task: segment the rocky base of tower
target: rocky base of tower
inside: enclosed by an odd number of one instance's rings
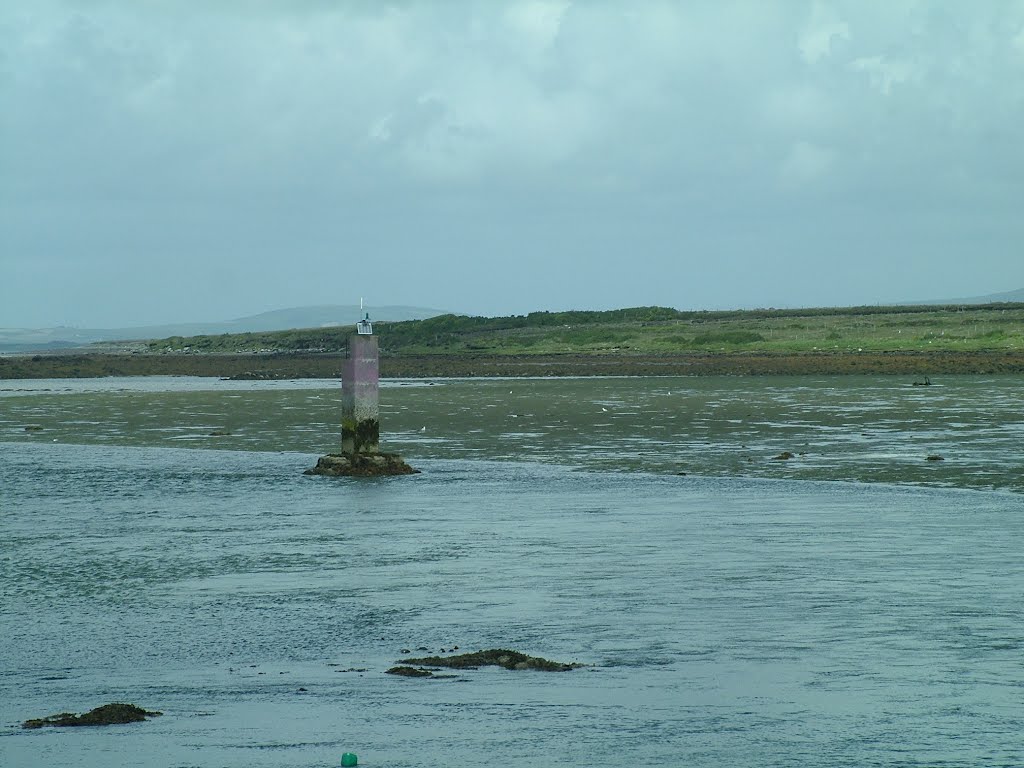
[[[384,453],[357,454],[331,454],[320,457],[315,467],[304,471],[305,475],[344,476],[356,476],[371,477],[416,474],[420,471],[412,468],[398,454]]]

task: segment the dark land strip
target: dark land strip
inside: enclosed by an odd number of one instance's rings
[[[382,355],[381,376],[388,378],[578,376],[730,375],[903,375],[926,376],[942,374],[1018,374],[1024,372],[1024,350],[1006,351],[934,351],[773,353],[753,352],[667,354],[584,354],[490,355],[484,354]],[[0,379],[77,378],[162,375],[203,376],[260,380],[274,379],[339,378],[342,355],[335,353],[206,354],[67,354],[0,357]]]

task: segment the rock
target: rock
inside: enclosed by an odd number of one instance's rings
[[[416,668],[411,666],[397,666],[386,670],[386,674],[410,677],[432,677],[434,676],[432,671],[420,668]]]
[[[230,436],[231,432],[224,430],[215,430],[211,432],[210,431],[209,436],[213,437],[222,436]]]
[[[401,659],[400,663],[460,669],[475,669],[485,666],[498,666],[511,670],[562,671],[568,671],[584,665],[573,663],[569,664],[550,661],[539,657],[533,657],[516,651],[504,649],[491,649],[446,657],[432,657]]]
[[[931,454],[926,457],[926,461],[944,461],[944,457],[940,455],[935,454]]]
[[[224,379],[232,381],[262,381],[273,380],[280,377],[274,372],[263,370],[256,371],[247,371],[235,374]]]
[[[23,724],[23,728],[34,729],[48,726],[55,727],[94,726],[133,723],[144,721],[148,718],[159,716],[163,713],[152,711],[147,711],[132,704],[116,703],[110,703],[96,708],[84,714],[80,715],[65,712],[43,718],[26,720]]]
[[[773,456],[773,460],[788,460],[794,458],[794,453],[787,451],[783,451],[783,452],[774,457]]]
[[[35,432],[42,431],[43,427],[40,425],[27,425],[24,427],[24,431],[29,432]]]
[[[320,457],[315,467],[304,472],[308,475],[341,476],[362,476],[371,477],[415,474],[420,472],[408,465],[398,454],[386,453],[372,453],[364,454],[357,453],[353,454],[331,454]]]

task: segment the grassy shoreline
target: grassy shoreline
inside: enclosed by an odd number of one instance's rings
[[[976,306],[923,306],[687,312],[659,306],[603,311],[542,312],[506,317],[439,316],[425,320],[384,323],[375,325],[382,352],[381,373],[386,377],[665,375],[804,375],[881,374],[906,375],[1024,373],[1024,304],[992,304]],[[102,347],[34,355],[0,356],[0,379],[160,375],[191,375],[263,379],[338,378],[352,325],[261,333],[207,335],[107,344]]]

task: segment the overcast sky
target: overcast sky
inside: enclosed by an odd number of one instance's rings
[[[427,2],[261,1],[33,0],[0,4],[0,326],[110,327],[193,320],[223,320],[276,308],[337,303],[403,304],[490,315],[553,309],[664,305],[684,308],[850,305],[985,294],[1024,287],[1024,1],[754,1]]]

